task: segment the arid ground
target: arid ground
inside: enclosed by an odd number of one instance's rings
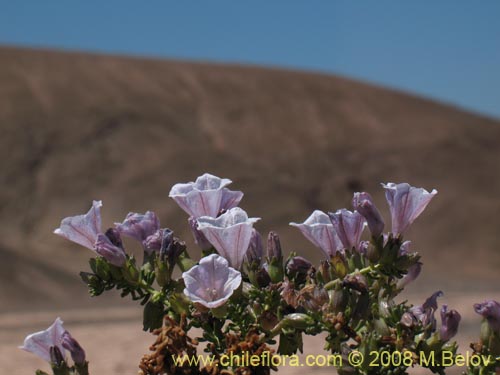
[[[281,236],[284,249],[319,260],[320,253],[287,223],[304,220],[314,209],[329,211],[349,206],[353,191],[369,190],[386,216],[387,210],[380,182],[406,182],[429,189],[436,188],[440,193],[406,236],[422,255],[424,269],[419,280],[409,288],[408,299],[417,304],[438,288],[446,292],[442,301],[459,310],[464,318],[462,344],[475,337],[479,320],[472,310],[472,304],[488,297],[500,299],[500,253],[498,245],[500,222],[500,122],[418,97],[330,75],[272,69],[8,48],[0,48],[0,248],[0,368],[4,374],[29,374],[44,363],[17,349],[27,333],[45,328],[59,315],[86,348],[95,374],[135,374],[138,362],[152,338],[141,331],[140,310],[129,303],[121,309],[118,298],[90,300],[77,272],[86,269],[90,252],[51,234],[63,217],[87,211],[93,199],[103,199],[103,222],[108,226],[123,219],[128,211],[155,210],[164,225],[171,228],[193,248],[184,213],[167,196],[173,183],[191,181],[205,171],[234,180],[232,187],[246,192],[241,205],[252,216],[263,217],[256,227],[263,233],[275,229]],[[322,346],[315,341],[306,351],[315,352]],[[133,243],[125,243],[131,252]]]

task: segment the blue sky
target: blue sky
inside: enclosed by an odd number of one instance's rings
[[[323,1],[265,0],[243,1],[233,0],[196,2],[185,0],[113,1],[9,1],[3,0],[0,13],[0,44],[47,47],[210,61],[258,64],[329,72],[364,80],[438,99],[480,113],[500,118],[500,1],[496,0],[431,0]]]

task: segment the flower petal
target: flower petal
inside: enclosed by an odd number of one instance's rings
[[[362,233],[366,223],[366,221],[364,217],[356,211],[352,212],[346,209],[342,209],[328,214],[332,222],[334,231],[335,231],[342,244],[344,249],[358,249],[360,242]]]
[[[51,359],[50,354],[50,348],[55,346],[58,347],[64,357],[65,355],[65,350],[62,345],[64,332],[63,321],[58,317],[51,326],[45,330],[28,335],[25,339],[23,346],[18,347],[21,349],[32,353],[50,363]]]
[[[327,214],[319,210],[315,210],[304,222],[300,224],[293,222],[289,224],[298,228],[306,238],[323,251],[328,259],[342,249],[342,245],[334,230],[333,225]]]
[[[395,183],[382,184],[386,193],[386,198],[390,208],[392,220],[392,232],[396,234],[403,234],[418,216],[422,213],[433,197],[437,194],[437,190],[433,189],[430,193],[426,190],[422,188],[415,188],[406,183],[395,184]]]
[[[169,196],[174,199],[181,208],[192,217],[197,218],[203,216],[208,216],[215,217],[220,213],[221,209],[228,209],[237,205],[243,196],[242,192],[233,192],[226,188],[232,181],[228,179],[223,179],[207,173],[197,178],[195,182],[175,184],[170,191]]]
[[[185,285],[184,292],[192,302],[199,303],[209,308],[214,308],[223,305],[240,285],[242,280],[240,272],[230,267],[226,259],[216,254],[212,254],[201,259],[199,265],[193,267],[188,271],[182,274]]]
[[[160,229],[160,223],[158,218],[156,214],[152,211],[148,211],[144,214],[135,213],[129,212],[125,219],[122,223],[115,223],[116,229],[122,234],[141,242],[146,240],[149,236],[153,235],[156,231]]]
[[[229,210],[225,213],[216,218],[204,216],[197,219],[198,224],[198,228],[221,255],[228,260],[230,266],[240,270],[245,255],[249,247],[253,229],[253,224],[260,218],[248,218],[246,212],[240,208],[236,207]]]
[[[97,239],[98,234],[101,233],[101,218],[100,209],[102,206],[102,201],[93,201],[93,205],[87,213],[83,215],[79,215],[65,218],[61,221],[60,227],[54,230],[54,233],[63,237],[71,241],[79,244],[89,249],[94,250],[94,244]]]
[[[118,267],[121,267],[125,264],[126,258],[125,252],[122,248],[115,246],[107,236],[103,234],[99,234],[96,241],[95,246],[95,252],[104,258],[110,263]]]

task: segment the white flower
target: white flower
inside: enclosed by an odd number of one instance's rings
[[[236,289],[240,286],[242,279],[240,272],[230,267],[226,259],[216,254],[212,254],[201,259],[198,265],[193,267],[188,271],[182,274],[186,288],[184,289],[184,293],[192,302],[199,303],[208,308],[216,308],[226,303]]]
[[[232,191],[225,187],[233,182],[228,179],[223,179],[206,173],[197,178],[195,182],[183,183],[179,183],[173,186],[170,191],[169,196],[174,199],[181,208],[192,217],[197,218],[204,216],[216,217],[222,210],[227,210],[237,206],[243,197],[242,191]]]
[[[247,213],[240,208],[236,207],[229,210],[225,213],[216,218],[205,216],[198,218],[198,228],[205,236],[218,252],[222,256],[229,262],[230,266],[236,269],[240,269],[249,246],[252,235],[253,225],[260,218],[248,218]]]

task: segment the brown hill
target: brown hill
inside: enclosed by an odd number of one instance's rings
[[[288,250],[320,255],[288,222],[304,220],[313,209],[331,210],[349,205],[353,190],[370,190],[381,208],[386,206],[379,182],[403,182],[440,190],[436,198],[408,235],[423,255],[425,266],[418,288],[434,288],[440,282],[444,291],[484,288],[498,289],[500,260],[497,235],[500,224],[500,123],[428,100],[334,76],[248,67],[203,64],[7,48],[0,48],[0,157],[2,161],[0,195],[0,286],[1,310],[17,310],[28,306],[57,308],[88,303],[84,286],[80,284],[75,271],[86,269],[87,250],[70,244],[51,233],[62,217],[87,211],[92,199],[104,199],[104,221],[109,225],[132,211],[156,210],[164,224],[190,240],[184,213],[167,196],[173,183],[190,181],[205,171],[234,180],[232,187],[246,192],[241,206],[253,216],[264,218],[257,226],[261,231],[278,230]]]

